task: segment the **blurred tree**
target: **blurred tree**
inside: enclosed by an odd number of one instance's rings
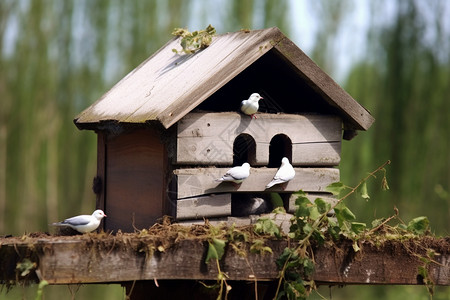
[[[195,24],[199,30],[211,23],[221,32],[277,26],[288,36],[293,24],[289,17],[292,2],[285,0],[184,1],[180,0],[158,1],[89,0],[69,1],[31,0],[0,0],[0,234],[19,235],[27,231],[47,231],[47,223],[94,209],[95,199],[90,185],[96,169],[96,142],[94,133],[77,131],[72,121],[74,116],[97,99],[116,82],[149,56],[169,39],[172,28]],[[367,219],[390,214],[395,203],[406,221],[419,214],[428,216],[437,232],[447,234],[450,227],[449,187],[450,183],[449,121],[450,67],[450,38],[444,13],[449,4],[446,0],[427,1],[406,0],[370,2],[371,29],[367,36],[367,51],[361,62],[353,66],[345,86],[349,93],[371,111],[377,120],[371,129],[343,145],[341,169],[343,182],[353,183],[387,159],[393,160],[388,175],[392,192],[380,194],[378,186],[369,186],[372,198],[368,203],[357,201],[351,204]],[[310,55],[326,72],[333,73],[339,34],[356,3],[350,0],[337,2],[310,0],[308,8],[318,21],[315,46]],[[120,287],[102,290],[99,298],[124,297]],[[93,298],[93,286],[79,292],[82,298]],[[58,290],[51,298],[60,299],[62,287],[48,287],[51,291]],[[385,17],[388,8],[394,13],[392,19]]]
[[[369,220],[375,213],[378,217],[391,215],[393,205],[399,207],[401,215],[406,221],[418,215],[427,215],[432,221],[432,227],[437,233],[447,234],[450,227],[450,210],[448,192],[450,177],[450,154],[449,149],[450,123],[448,115],[450,111],[450,104],[447,96],[450,91],[450,63],[449,30],[442,30],[444,19],[439,16],[445,1],[428,2],[411,0],[397,2],[396,16],[391,23],[371,27],[368,51],[362,62],[353,68],[348,78],[346,87],[350,94],[371,110],[377,121],[371,129],[354,140],[348,148],[344,143],[342,168],[345,178],[363,176],[365,171],[369,170],[388,159],[393,160],[388,173],[391,190],[387,193],[381,193],[379,187],[372,185],[373,201],[357,204],[362,214]]]

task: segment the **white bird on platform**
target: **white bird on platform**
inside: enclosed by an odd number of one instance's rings
[[[222,182],[230,182],[238,184],[242,183],[250,174],[250,167],[249,163],[245,163],[241,165],[243,166],[237,166],[230,169],[220,178],[215,180],[217,181]]]
[[[281,163],[281,165],[271,182],[266,185],[266,189],[270,188],[275,185],[285,183],[291,180],[295,177],[295,171],[293,167],[290,163],[288,158],[284,157],[283,156]]]
[[[240,107],[241,111],[245,114],[250,115],[252,119],[257,117],[255,115],[259,108],[259,104],[258,101],[263,98],[257,93],[252,93],[249,98],[248,100],[243,100]]]
[[[105,214],[102,210],[95,210],[92,215],[81,215],[69,218],[61,222],[53,223],[52,226],[65,227],[70,227],[75,230],[81,233],[85,233],[90,232],[98,228],[102,219],[107,216]]]

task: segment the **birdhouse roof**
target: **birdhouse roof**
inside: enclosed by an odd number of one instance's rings
[[[309,101],[321,101],[333,111],[342,117],[347,129],[367,130],[375,120],[367,110],[356,101],[322,70],[299,48],[278,29],[275,27],[262,30],[242,31],[214,36],[210,46],[193,54],[176,54],[173,49],[181,50],[180,37],[174,38],[127,75],[98,100],[78,115],[74,121],[79,129],[96,129],[103,123],[113,122],[124,123],[144,123],[157,120],[166,128],[168,128],[258,61],[269,55],[275,70],[279,67],[289,71],[297,81],[291,84],[304,86],[316,96]],[[250,94],[241,95],[238,103]],[[300,101],[293,97],[289,101]]]

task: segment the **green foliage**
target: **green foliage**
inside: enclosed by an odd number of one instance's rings
[[[279,207],[283,207],[283,201],[279,193],[271,192],[270,195],[271,202],[274,209]]]
[[[222,257],[224,253],[226,244],[226,241],[220,239],[214,238],[209,242],[208,243],[208,248],[207,255],[205,261],[205,263],[209,263],[211,259],[214,260],[220,260]]]
[[[27,257],[20,262],[18,264],[17,262],[16,269],[19,274],[19,275],[23,277],[27,275],[33,270],[37,267],[37,264],[29,259]]]
[[[407,227],[406,229],[414,233],[414,234],[421,235],[425,234],[428,231],[429,227],[429,221],[427,217],[423,216],[415,218],[409,222]]]
[[[257,234],[266,234],[280,238],[281,236],[281,231],[279,227],[272,219],[268,218],[261,218],[256,221],[254,229]]]
[[[182,28],[175,28],[172,33],[172,35],[179,36],[182,38],[180,44],[183,50],[182,51],[186,54],[192,54],[199,50],[203,49],[209,46],[212,42],[212,38],[216,33],[215,28],[210,25],[204,30],[190,32],[186,29]],[[172,49],[173,52],[178,53],[177,49]]]
[[[267,252],[268,253],[273,253],[272,249],[264,244],[264,240],[262,239],[256,239],[255,241],[254,239],[252,246],[251,244],[250,251],[252,253],[256,253],[263,254]]]
[[[50,284],[45,280],[41,280],[38,286],[38,287],[35,300],[39,300],[43,299],[43,293],[44,287],[45,287]]]
[[[324,233],[328,233],[332,240],[336,241],[342,238],[352,239],[354,252],[358,252],[360,248],[358,241],[374,232],[398,215],[398,209],[395,216],[385,219],[377,219],[372,222],[372,227],[368,232],[366,223],[356,221],[356,215],[345,205],[344,200],[354,193],[358,193],[363,201],[370,199],[367,188],[367,181],[378,173],[382,171],[385,184],[387,185],[385,166],[391,162],[387,161],[360,181],[355,187],[348,187],[340,182],[332,183],[326,189],[336,195],[342,195],[345,190],[349,190],[346,194],[339,198],[336,204],[332,206],[319,197],[312,202],[307,198],[307,194],[302,191],[295,193],[297,197],[295,201],[297,208],[293,218],[288,236],[297,242],[294,247],[285,249],[276,262],[281,271],[276,297],[278,299],[285,297],[289,299],[306,299],[315,287],[312,277],[314,270],[314,262],[310,243],[323,244],[326,238]],[[429,222],[426,217],[419,217],[414,219],[403,229],[414,235],[421,235],[428,231]],[[427,254],[427,258],[422,258],[425,265],[418,270],[418,274],[422,276],[431,294],[433,285],[430,281],[427,271],[426,264],[430,263],[432,254]],[[334,209],[336,221],[328,217],[328,213]]]

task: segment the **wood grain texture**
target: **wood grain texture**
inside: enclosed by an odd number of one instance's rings
[[[328,185],[339,180],[339,170],[332,168],[295,168],[296,174],[295,178],[283,186],[278,185],[266,190],[265,186],[270,182],[278,170],[275,168],[251,168],[249,177],[240,185],[234,185],[227,182],[219,183],[214,180],[220,178],[230,168],[193,168],[191,169],[180,169],[174,170],[175,177],[176,175],[178,199],[216,193],[231,192],[271,192],[275,191],[294,192],[301,189],[307,192],[323,192]]]
[[[110,138],[107,142],[106,177],[106,189],[105,212],[107,216],[105,222],[105,230],[121,230],[125,232],[133,232],[135,227],[139,229],[147,228],[155,223],[157,219],[165,214],[165,179],[166,157],[164,145],[160,141],[158,133],[151,129],[141,129]]]
[[[146,255],[146,238],[132,238],[120,239],[111,236],[101,239],[84,238],[76,239],[41,238],[10,242],[6,239],[0,240],[0,281],[16,280],[20,282],[46,280],[51,284],[108,283],[138,280],[163,280],[168,279],[217,280],[217,266],[213,263],[205,265],[205,254],[207,250],[207,242],[202,242],[196,239],[181,239],[163,252],[156,251],[151,255]],[[427,248],[433,249],[440,254],[434,257],[435,263],[431,263],[426,267],[435,285],[450,285],[450,263],[449,242],[444,239],[425,238],[420,240],[388,241],[377,246],[365,241],[360,242],[361,252],[354,253],[351,241],[338,243],[335,247],[317,247],[313,248],[316,265],[313,277],[317,284],[343,285],[352,284],[423,284],[423,280],[418,274],[418,267],[424,265],[419,257],[411,253],[412,248],[418,255],[424,255]],[[263,280],[276,280],[280,274],[275,262],[288,244],[287,240],[269,240],[265,242],[274,252],[263,255],[248,252],[251,243],[243,244],[248,253],[246,257],[241,256],[234,251],[231,246],[227,246],[221,265],[222,271],[227,273],[228,280],[242,280],[246,281]],[[26,256],[38,267],[29,276],[23,277],[17,276],[15,266]],[[422,247],[413,247],[420,244]]]
[[[202,219],[205,217],[211,217],[226,216],[231,215],[231,194],[227,193],[228,194],[222,194],[207,196],[197,197],[186,199],[177,200],[176,216],[177,220],[190,219]]]
[[[96,208],[99,209],[105,210],[105,193],[106,183],[105,185],[106,179],[106,134],[101,131],[97,133],[97,176],[101,182],[100,194],[96,194]],[[103,221],[99,229],[103,229]]]
[[[153,120],[158,121],[167,129],[187,114],[269,51],[276,50],[280,57],[279,63],[292,66],[300,77],[334,107],[338,107],[346,123],[352,125],[347,129],[368,129],[373,121],[371,115],[315,64],[276,27],[262,30],[242,31],[215,36],[210,46],[191,55],[183,55],[175,54],[172,49],[179,49],[180,38],[174,38],[121,80],[99,99],[75,118],[75,124],[81,129],[86,128],[93,129],[103,121],[116,121],[120,123],[142,123]]]
[[[320,115],[262,114],[258,114],[258,119],[253,120],[241,114],[232,112],[224,113],[190,113],[178,122],[177,147],[177,164],[229,165],[233,164],[233,143],[240,134],[250,135],[256,143],[256,149],[254,165],[262,166],[268,164],[270,152],[269,148],[271,140],[278,134],[284,134],[289,138],[292,144],[292,164],[296,166],[335,166],[339,164],[342,129],[342,121],[338,116]]]

